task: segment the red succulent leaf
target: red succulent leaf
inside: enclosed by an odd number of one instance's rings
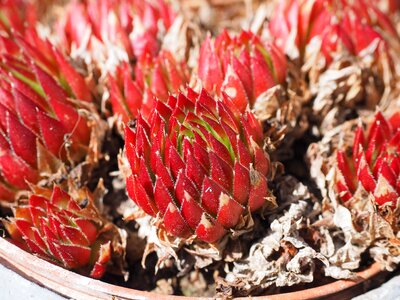
[[[354,165],[351,165],[351,161],[347,159],[347,158],[344,152],[338,150],[337,155],[337,162],[339,170],[341,170],[342,176],[344,177],[346,185],[351,192],[355,192],[357,184],[355,176],[355,169]]]
[[[170,192],[164,184],[162,179],[157,177],[154,189],[154,199],[156,203],[158,209],[161,213],[161,215],[164,215],[169,205],[169,204],[173,202],[173,199],[170,193]]]
[[[235,225],[239,223],[239,220],[245,208],[238,203],[231,197],[226,194],[222,193],[221,193],[219,197],[219,207],[218,211],[217,218],[218,223],[222,225],[223,227],[228,228],[234,227]]]
[[[195,230],[200,222],[203,211],[200,205],[196,200],[192,198],[190,194],[185,191],[184,194],[184,198],[181,203],[181,214],[188,226]]]
[[[175,204],[171,202],[168,206],[163,218],[164,222],[165,229],[172,235],[184,238],[188,237],[192,234],[190,228],[185,221],[182,216]]]
[[[82,75],[75,70],[67,61],[57,48],[52,47],[54,55],[60,69],[60,73],[64,76],[72,90],[72,91],[77,99],[89,102],[93,101],[92,100],[92,96],[89,88]]]
[[[39,111],[37,115],[40,128],[44,143],[51,153],[58,157],[63,156],[63,145],[65,141],[66,133],[64,128],[60,122],[52,118],[45,113]]]
[[[213,220],[204,213],[203,214],[200,223],[197,228],[195,234],[196,232],[197,237],[202,240],[209,243],[213,243],[217,241],[222,238],[226,234],[226,230],[217,222]]]
[[[57,101],[66,102],[67,98],[67,94],[57,83],[51,76],[34,63],[32,63],[32,68],[34,71],[37,77],[38,81],[41,85],[45,93],[50,101]]]
[[[12,114],[8,112],[7,119],[7,133],[9,137],[10,145],[14,153],[34,168],[36,168],[36,159],[37,161],[36,152],[36,136],[28,129],[22,125],[16,117]]]
[[[212,180],[205,176],[202,190],[201,203],[204,209],[210,214],[216,216],[218,212],[220,198],[219,200],[220,195],[224,193],[224,191],[222,187]]]
[[[268,196],[268,188],[267,181],[264,175],[253,169],[250,169],[250,182],[251,186],[249,195],[248,206],[249,207],[251,212],[253,212],[261,208],[264,204],[266,200],[265,198]]]
[[[17,112],[19,117],[23,122],[24,125],[37,135],[41,134],[40,133],[39,127],[37,123],[37,110],[40,110],[38,106],[32,101],[24,95],[17,90],[14,90],[13,93],[15,104],[15,108],[14,108]]]
[[[40,177],[39,176],[38,171],[32,168],[25,162],[20,158],[10,153],[4,153],[0,155],[0,168],[2,177],[5,178],[8,183],[13,186],[20,189],[24,189],[28,188],[28,182],[37,182]]]

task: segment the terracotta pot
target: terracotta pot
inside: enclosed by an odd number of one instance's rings
[[[97,299],[168,299],[172,300],[195,299],[199,300],[204,298],[189,298],[177,296],[165,296],[154,293],[136,290],[117,286],[100,281],[85,277],[52,264],[28,253],[22,250],[4,239],[0,239],[0,263],[11,269],[26,278],[60,294],[69,298],[86,300]],[[381,272],[379,265],[375,263],[365,270],[358,273],[358,279],[354,281],[341,280],[321,286],[300,291],[275,295],[254,297],[259,300],[294,299],[298,300],[305,299],[349,299],[366,291],[373,286],[383,282],[388,272]]]

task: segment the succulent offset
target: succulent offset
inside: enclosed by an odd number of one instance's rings
[[[340,1],[324,0],[292,0],[280,2],[269,24],[269,28],[276,41],[277,45],[285,52],[290,52],[294,51],[293,47],[297,48],[299,58],[303,60],[307,53],[307,47],[314,37],[318,37],[321,41],[320,49],[325,58],[328,63],[332,61],[332,56],[338,51],[347,52],[352,55],[357,55],[374,42],[381,44],[386,44],[386,42],[399,41],[399,37],[389,17],[382,13],[372,1],[364,0],[357,1],[345,0]]]
[[[177,62],[172,53],[166,50],[161,50],[159,54],[154,57],[148,54],[139,59],[133,71],[131,66],[127,63],[123,63],[117,67],[115,75],[109,75],[110,97],[112,108],[114,115],[120,115],[124,122],[135,119],[140,112],[145,116],[149,114],[153,106],[153,98],[156,97],[161,101],[166,102],[170,94],[175,94],[185,87],[189,81],[188,69],[183,62]],[[135,75],[135,80],[132,79],[134,73]]]
[[[362,188],[372,196],[376,204],[380,207],[388,206],[394,208],[399,200],[400,190],[400,160],[399,156],[400,144],[400,113],[396,113],[387,119],[378,111],[372,123],[368,125],[369,129],[365,131],[361,123],[355,133],[353,145],[346,145],[338,150],[336,155],[337,167],[336,189],[341,199],[345,202],[353,198],[358,189]]]
[[[270,167],[269,157],[263,148],[263,135],[261,125],[250,111],[242,114],[229,101],[223,102],[211,96],[203,89],[199,95],[189,88],[186,95],[181,93],[176,97],[171,96],[166,104],[157,100],[147,122],[140,114],[132,127],[127,126],[125,133],[125,149],[132,173],[127,179],[127,190],[129,195],[142,210],[148,214],[162,219],[161,227],[174,236],[185,238],[195,235],[200,240],[211,243],[218,241],[237,225],[243,216],[262,208],[267,202],[267,197],[272,197],[268,187],[267,177]]]
[[[252,108],[258,96],[265,92],[270,88],[274,86],[285,82],[286,74],[286,58],[274,44],[265,44],[261,42],[260,38],[251,32],[243,31],[238,35],[231,37],[227,31],[224,31],[213,40],[208,36],[202,45],[200,52],[198,64],[198,74],[202,85],[207,91],[215,93],[218,95],[225,93],[230,96],[235,105],[243,112],[248,107]]]
[[[91,196],[87,193],[85,199],[79,202],[73,198],[59,187],[55,185],[52,190],[48,189],[39,190],[29,198],[26,204],[15,207],[14,216],[3,222],[14,243],[20,247],[44,259],[68,269],[72,269],[90,274],[91,277],[98,278],[102,277],[112,256],[113,238],[107,237],[106,232],[111,230],[113,226],[102,219],[94,205]]]
[[[31,35],[32,44],[21,37],[9,38],[2,37],[0,44],[1,53],[0,58],[0,174],[0,200],[13,201],[14,195],[18,190],[28,189],[28,183],[36,183],[43,177],[44,173],[57,173],[61,163],[73,165],[83,160],[89,152],[89,144],[92,131],[88,115],[79,111],[93,101],[91,92],[82,75],[73,68],[59,51],[48,42],[40,39],[37,35]]]
[[[148,0],[123,0],[119,1],[111,0],[90,0],[80,1],[74,0],[68,5],[66,15],[58,24],[58,28],[57,32],[59,36],[61,45],[70,51],[75,50],[86,50],[92,58],[97,56],[102,51],[106,51],[105,61],[114,55],[119,56],[127,61],[143,55],[147,53],[154,55],[158,52],[160,47],[158,37],[161,31],[166,31],[171,25],[174,19],[175,14],[170,6],[163,0],[150,1]]]

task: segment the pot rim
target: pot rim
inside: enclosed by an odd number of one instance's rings
[[[188,299],[199,300],[213,298],[197,297],[173,296],[157,294],[153,292],[142,291],[114,285],[87,277],[62,268],[44,260],[25,251],[3,238],[0,238],[0,263],[16,272],[25,278],[68,298],[89,300],[100,299],[114,299],[113,297],[120,299],[139,299],[177,300]],[[296,299],[314,299],[333,295],[361,285],[361,291],[365,290],[365,284],[380,273],[382,273],[381,268],[379,263],[374,263],[366,269],[357,273],[357,279],[353,281],[351,280],[338,280],[328,284],[308,289],[292,292],[272,295],[253,297],[259,300]]]

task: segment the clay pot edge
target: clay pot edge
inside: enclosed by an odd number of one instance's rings
[[[24,251],[13,244],[2,238],[0,241],[0,262],[7,267],[24,277],[61,295],[78,300],[111,299],[116,296],[119,299],[134,299],[179,300],[185,299],[192,300],[212,299],[210,298],[194,297],[174,296],[162,295],[151,292],[142,291],[121,287],[83,276],[52,264]],[[293,292],[274,295],[252,297],[258,300],[309,299],[314,299],[345,292],[355,286],[364,284],[370,279],[382,272],[379,263],[374,263],[368,268],[357,273],[358,279],[354,281],[348,280],[339,280],[329,284],[304,290]],[[247,298],[237,298],[240,299],[249,299]]]

